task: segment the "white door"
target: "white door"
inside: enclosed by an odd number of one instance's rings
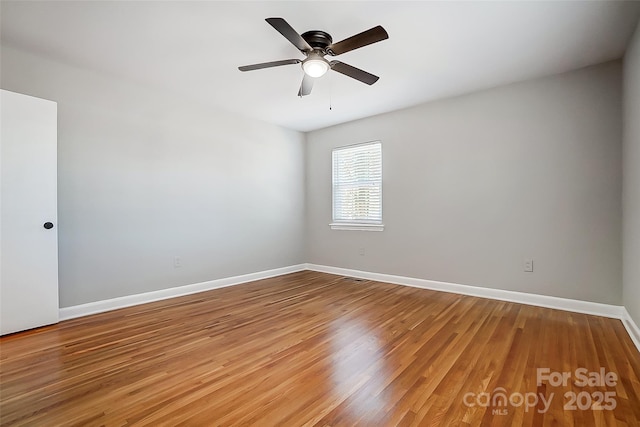
[[[0,159],[0,329],[1,335],[58,322],[57,198],[57,103],[3,90],[0,99],[1,122]]]

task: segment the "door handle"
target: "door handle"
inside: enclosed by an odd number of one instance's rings
[[[53,223],[49,222],[45,222],[43,226],[44,228],[48,230],[54,227]]]

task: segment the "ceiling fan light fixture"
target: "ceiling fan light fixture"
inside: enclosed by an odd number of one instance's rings
[[[319,56],[311,56],[302,62],[302,68],[306,74],[311,77],[316,78],[323,76],[329,69],[330,67],[329,63],[323,58]]]

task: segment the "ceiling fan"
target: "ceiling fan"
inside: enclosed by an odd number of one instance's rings
[[[297,96],[304,96],[310,94],[313,86],[314,78],[321,77],[330,69],[370,85],[376,82],[379,77],[337,60],[327,61],[325,55],[335,56],[387,39],[388,35],[383,26],[377,26],[336,43],[334,43],[331,35],[326,32],[318,30],[308,31],[300,35],[282,18],[275,17],[265,19],[269,24],[279,32],[307,57],[303,60],[297,59],[290,59],[256,64],[238,67],[240,71],[248,71],[285,65],[301,63],[304,71],[304,76]]]

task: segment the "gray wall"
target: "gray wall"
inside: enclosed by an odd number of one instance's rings
[[[479,92],[311,132],[307,136],[306,166],[307,192],[307,261],[318,264],[614,304],[622,304],[621,183],[621,62],[612,62],[578,71]],[[383,232],[340,231],[331,229],[331,148],[378,139],[383,143]],[[534,258],[534,273],[523,273],[523,258]],[[362,247],[366,255],[358,255]]]
[[[622,304],[622,180],[620,164],[622,153],[621,63],[614,62],[573,72],[462,96],[312,132],[305,136],[299,133],[203,106],[168,93],[51,61],[3,45],[1,87],[59,102],[59,179],[60,289],[62,307],[296,264],[304,262],[615,304]],[[385,232],[331,231],[331,148],[376,139],[383,140]],[[638,323],[640,316],[640,273],[634,260],[640,257],[638,171],[638,113],[638,34],[626,60],[625,219],[625,304]],[[535,272],[523,273],[523,258],[534,258]],[[173,268],[174,255],[182,257],[182,268]]]
[[[58,173],[60,306],[62,307],[291,265],[304,262],[304,134],[195,104],[166,93],[53,62],[4,46],[2,51],[1,88],[57,101],[59,114]],[[182,258],[183,267],[174,269],[174,255]]]
[[[639,25],[624,58],[624,97],[623,180],[623,218],[624,222],[623,237],[624,258],[623,263],[623,272],[624,304],[637,325],[640,325],[640,25]]]

